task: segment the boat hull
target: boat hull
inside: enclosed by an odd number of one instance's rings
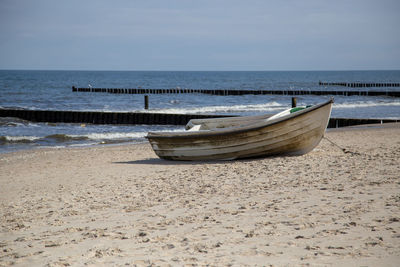
[[[244,158],[261,157],[280,155],[301,155],[307,153],[317,146],[324,135],[329,120],[333,99],[327,102],[289,115],[282,118],[271,120],[265,119],[260,122],[253,122],[246,126],[206,131],[194,132],[170,133],[154,133],[150,132],[147,137],[154,151],[160,158],[172,160],[228,160]]]

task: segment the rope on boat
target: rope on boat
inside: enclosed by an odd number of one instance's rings
[[[339,148],[343,153],[347,154],[349,153],[353,155],[361,155],[361,154],[357,152],[353,152],[341,147],[342,146],[340,146],[325,136],[323,136],[323,138],[330,142],[333,145]]]

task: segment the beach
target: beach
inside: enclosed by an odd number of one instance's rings
[[[233,161],[185,162],[159,160],[148,144],[101,146],[85,148],[48,148],[0,154],[0,266],[247,266],[400,266],[400,124],[389,124],[328,130],[320,144],[308,154],[295,157],[275,157]]]

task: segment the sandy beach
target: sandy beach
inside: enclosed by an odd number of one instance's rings
[[[158,159],[148,144],[80,148],[42,149],[0,154],[0,266],[205,266],[400,266],[400,125],[392,124],[384,127],[376,126],[330,130],[325,134],[335,145],[325,139],[309,154],[296,157],[280,157],[222,162],[175,162]],[[339,147],[346,149],[346,154]]]

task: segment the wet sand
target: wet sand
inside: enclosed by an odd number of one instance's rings
[[[148,144],[83,148],[46,149],[0,154],[0,266],[120,266],[124,265],[151,266],[180,266],[184,265],[237,266],[250,265],[297,266],[301,265],[322,266],[400,266],[400,125],[392,124],[384,127],[376,126],[327,131],[326,135],[335,145],[325,139],[309,154],[297,157],[279,157],[225,162],[175,162],[158,159]],[[339,147],[346,149],[344,153]]]

